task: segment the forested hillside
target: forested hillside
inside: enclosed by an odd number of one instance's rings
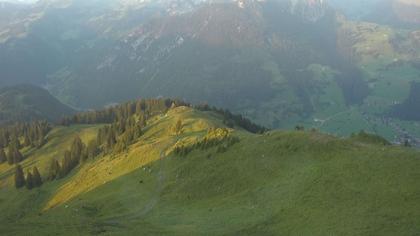
[[[166,99],[132,101],[103,110],[82,113],[62,119],[60,125],[51,125],[41,122],[14,125],[2,128],[0,137],[5,137],[2,146],[6,159],[0,166],[0,220],[0,232],[5,235],[25,235],[29,232],[34,235],[54,234],[67,235],[81,234],[144,235],[306,235],[414,235],[419,231],[420,209],[418,203],[418,170],[420,166],[419,152],[408,147],[392,146],[383,138],[363,132],[358,133],[347,139],[337,138],[298,125],[295,131],[269,131],[227,111],[211,108],[205,105],[194,107],[181,101]],[[19,152],[19,158],[9,157]]]
[[[0,123],[9,123],[18,121],[47,120],[51,122],[58,122],[63,117],[75,113],[75,110],[63,104],[50,94],[47,90],[31,85],[20,85],[12,87],[7,87],[0,90]]]

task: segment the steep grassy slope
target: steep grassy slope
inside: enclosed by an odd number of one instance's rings
[[[251,134],[238,128],[230,131],[241,140],[222,151],[217,147],[201,150],[196,150],[184,155],[175,155],[172,151],[175,146],[187,146],[207,134],[209,128],[224,127],[220,117],[210,112],[201,112],[185,107],[180,107],[150,119],[143,135],[124,153],[101,156],[76,169],[66,178],[44,184],[41,188],[30,191],[25,189],[17,190],[10,186],[10,178],[4,174],[0,176],[3,187],[0,192],[0,231],[2,235],[97,235],[325,235],[416,235],[420,230],[420,194],[419,179],[420,160],[418,151],[384,145],[374,139],[356,136],[350,139],[341,139],[315,132],[289,132],[275,131],[260,135]],[[87,141],[99,126],[58,127],[49,134],[49,143],[36,153],[26,152],[31,158],[25,161],[24,168],[46,161],[53,153],[63,149],[77,132]],[[179,136],[173,133],[172,128],[179,119],[183,120],[183,132]],[[6,164],[2,164],[0,174],[4,172]],[[47,173],[41,169],[42,175]]]
[[[58,121],[63,116],[71,114],[75,112],[73,109],[63,104],[51,95],[48,91],[38,87],[30,85],[21,85],[17,86],[0,89],[0,123],[14,121],[26,121],[30,120],[43,119],[51,121]]]

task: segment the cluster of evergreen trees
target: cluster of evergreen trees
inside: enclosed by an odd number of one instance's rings
[[[24,158],[20,150],[25,147],[40,148],[45,142],[45,138],[48,133],[51,129],[51,126],[47,122],[43,121],[38,121],[30,123],[17,123],[13,125],[2,127],[0,129],[0,164],[6,162],[11,165],[21,162]]]
[[[107,124],[99,130],[96,138],[87,144],[83,143],[79,136],[75,137],[69,150],[65,151],[61,163],[55,158],[51,163],[47,180],[53,180],[65,177],[75,168],[89,159],[93,159],[102,153],[119,152],[127,150],[128,146],[141,136],[149,118],[156,115],[164,114],[171,108],[179,106],[192,106],[179,100],[161,99],[151,99],[149,100],[139,100],[122,104],[99,111],[92,111],[80,113],[70,117],[66,117],[61,120],[61,125],[82,124],[96,124],[100,123]],[[15,184],[16,188],[26,187],[31,189],[42,185],[42,179],[36,166],[25,175],[22,168],[19,164],[24,158],[20,151],[24,147],[30,147],[35,148],[40,147],[45,143],[46,136],[52,128],[45,120],[29,123],[22,123],[0,128],[0,163],[8,162],[10,165],[17,164],[15,176]],[[178,147],[173,151],[178,154],[185,155],[195,149],[206,149],[218,146],[218,152],[224,151],[230,146],[239,141],[237,137],[231,136],[229,129],[210,129],[205,137],[192,145]],[[254,133],[266,132],[266,128],[256,125],[239,115],[234,115],[229,111],[198,105],[197,109],[204,111],[212,111],[222,115],[226,124],[232,127],[236,125]],[[179,119],[172,131],[177,135],[182,133],[183,125]]]
[[[16,164],[21,162],[24,158],[22,154],[19,150],[19,149],[14,146],[10,146],[7,153],[7,155],[4,149],[0,148],[0,164],[7,162],[10,165]]]
[[[98,131],[97,142],[103,147],[103,151],[110,152],[120,152],[126,150],[133,141],[137,139],[143,134],[142,130],[146,125],[146,118],[142,115],[137,119],[133,117],[125,119],[122,119],[110,125],[105,126]]]
[[[99,148],[96,140],[89,141],[88,146],[84,144],[79,136],[76,136],[73,141],[71,145],[70,149],[65,151],[61,164],[55,159],[51,162],[49,171],[48,180],[53,180],[65,177],[69,173],[80,164],[83,163],[89,159],[92,159],[99,154]]]
[[[146,120],[150,117],[159,114],[165,113],[170,107],[187,106],[192,107],[192,105],[181,100],[167,99],[141,99],[114,106],[100,111],[92,111],[80,113],[70,117],[63,117],[60,123],[61,125],[82,124],[94,124],[101,123],[108,124],[120,122],[125,122],[125,120],[135,115],[143,116]],[[206,105],[193,106],[195,109],[203,111],[210,111],[215,112],[223,116],[224,123],[229,127],[237,126],[241,127],[250,132],[255,133],[263,133],[269,130],[262,126],[256,124],[245,118],[241,115],[236,115],[227,110],[217,108]]]
[[[208,130],[208,132],[204,138],[196,142],[191,145],[184,145],[178,146],[174,149],[174,153],[178,155],[184,156],[190,153],[191,151],[199,149],[200,150],[206,150],[217,146],[217,152],[224,152],[231,146],[240,141],[238,137],[232,135],[227,129],[223,128],[219,128],[213,129],[213,128]]]
[[[190,105],[179,100],[163,99],[140,99],[140,100],[129,102],[102,110],[103,111],[91,111],[77,114],[71,117],[64,117],[61,122],[62,125],[78,124],[84,124],[103,123],[108,124],[99,130],[95,141],[98,152],[120,152],[126,150],[133,141],[142,135],[142,129],[146,126],[148,118],[155,115],[166,113],[171,107],[184,106],[188,106]],[[88,145],[88,148],[94,145]]]
[[[11,144],[17,146],[28,147],[26,146],[35,147],[39,147],[45,144],[45,138],[48,133],[52,127],[48,122],[44,121],[37,121],[29,123],[17,123],[13,125],[2,127],[0,129],[0,148],[4,148],[9,146]]]
[[[119,152],[126,150],[133,141],[141,136],[143,128],[146,126],[147,120],[150,116],[164,113],[173,106],[185,105],[185,103],[179,101],[166,99],[152,99],[148,100],[140,100],[119,105],[100,111],[92,111],[80,113],[70,117],[66,117],[61,120],[61,125],[82,124],[92,124],[101,123],[108,124],[98,130],[97,137],[86,145],[82,141],[78,136],[73,141],[70,150],[65,151],[61,164],[58,160],[53,160],[50,166],[48,179],[53,180],[64,177],[80,164],[102,153]]]
[[[203,105],[199,105],[194,107],[195,109],[203,111],[211,111],[219,114],[224,117],[223,118],[223,123],[229,127],[232,128],[236,125],[252,133],[254,133],[261,134],[269,130],[267,128],[256,124],[241,115],[236,115],[230,112],[229,110],[219,109],[215,107],[210,107],[209,105],[205,104]]]
[[[184,105],[188,106],[190,105],[180,100],[166,99],[140,99],[135,101],[132,101],[111,107],[103,110],[95,111],[83,112],[70,117],[65,117],[61,119],[60,123],[61,125],[82,124],[92,124],[103,123],[108,124],[125,119],[133,115],[138,114],[138,115],[143,114],[148,117],[166,112],[172,105],[179,106]]]
[[[34,188],[39,187],[43,184],[41,176],[37,168],[38,167],[34,167],[32,171],[28,171],[26,177],[26,179],[22,168],[20,165],[17,165],[15,173],[15,187],[17,188],[21,188],[25,186],[29,189],[29,190]]]

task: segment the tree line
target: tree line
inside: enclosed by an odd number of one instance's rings
[[[108,124],[123,120],[128,118],[136,114],[139,115],[144,115],[148,117],[165,112],[174,105],[175,106],[188,106],[190,105],[180,100],[172,99],[165,99],[141,99],[124,103],[114,106],[112,106],[102,110],[83,112],[73,115],[74,116],[63,117],[59,123],[60,125],[85,124],[96,124],[101,123]]]
[[[206,104],[202,104],[204,105],[198,105],[193,107],[196,109],[202,111],[211,111],[216,113],[222,116],[223,118],[223,123],[227,126],[233,129],[235,125],[240,127],[252,133],[261,134],[269,130],[265,127],[254,123],[250,120],[246,118],[239,114],[234,114],[228,110],[226,109],[221,109],[214,107],[212,107]]]
[[[108,124],[127,119],[133,115],[142,115],[146,118],[159,114],[164,113],[171,107],[186,106],[194,108],[201,111],[212,111],[222,116],[224,124],[232,128],[236,125],[252,133],[263,133],[269,130],[267,128],[256,124],[241,115],[234,114],[226,109],[219,109],[206,104],[194,106],[181,100],[173,99],[165,99],[141,99],[114,106],[103,110],[83,112],[72,116],[62,118],[60,122],[61,125],[81,124],[92,124],[103,123]]]
[[[16,164],[21,162],[24,158],[20,150],[25,147],[36,148],[40,147],[46,143],[46,136],[51,129],[51,126],[45,121],[35,121],[37,122],[25,123],[15,123],[17,124],[1,127],[0,128],[0,164],[7,162],[10,165]]]
[[[30,146],[31,147],[39,147],[45,144],[45,138],[48,133],[52,127],[48,122],[44,121],[35,121],[30,123],[18,123],[8,126],[0,127],[0,148],[6,148],[11,144],[24,147]]]
[[[153,99],[149,100],[140,100],[119,105],[100,111],[92,111],[80,113],[70,117],[62,118],[61,125],[82,124],[87,124],[104,123],[105,125],[99,129],[96,138],[92,140],[87,144],[83,143],[78,135],[73,141],[69,150],[65,151],[61,163],[56,158],[51,162],[49,170],[48,180],[53,180],[65,177],[75,168],[90,159],[92,159],[98,155],[108,153],[117,153],[127,150],[129,145],[131,144],[143,134],[143,130],[147,123],[149,116],[166,113],[169,108],[176,106],[185,105],[185,103],[179,101],[166,99]]]
[[[95,140],[91,140],[87,145],[83,142],[79,136],[76,136],[73,140],[69,150],[65,150],[61,163],[57,159],[53,159],[50,165],[49,169],[49,173],[47,179],[51,181],[62,178],[66,176],[75,168],[89,159],[93,159],[98,155],[100,151],[98,145]]]
[[[62,118],[60,125],[87,124],[105,124],[98,131],[96,138],[85,144],[79,136],[75,137],[69,149],[65,151],[61,158],[53,159],[49,168],[47,180],[51,181],[65,177],[74,169],[90,159],[102,154],[126,151],[131,144],[142,135],[149,118],[153,116],[166,113],[169,109],[180,106],[193,106],[180,100],[162,99],[140,99],[104,109],[105,110],[83,112],[72,116]],[[45,142],[45,137],[52,127],[46,122],[40,121],[27,124],[17,124],[11,127],[0,129],[0,163],[6,161],[11,164],[16,164],[24,159],[19,150],[23,147],[41,147]],[[231,136],[228,129],[210,129],[204,139],[191,146],[176,147],[175,153],[186,154],[195,148],[206,149],[217,146],[219,151],[224,151],[230,146],[239,141],[236,137]],[[253,133],[263,133],[268,129],[257,125],[240,115],[234,115],[229,111],[210,107],[206,106],[196,106],[195,108],[202,111],[212,111],[222,115],[225,123],[230,127],[239,126]],[[19,164],[15,176],[16,187],[21,188],[24,184],[31,188],[39,186],[39,173],[37,169],[27,173],[26,178]],[[182,122],[180,119],[172,129],[178,135],[182,133]]]

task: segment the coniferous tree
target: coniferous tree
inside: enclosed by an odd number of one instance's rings
[[[14,154],[15,152],[13,147],[11,146],[9,146],[7,154],[7,161],[9,165],[15,164],[14,163]]]
[[[100,128],[98,131],[97,136],[97,142],[99,145],[104,143],[104,128]]]
[[[144,114],[140,116],[139,119],[139,124],[141,128],[142,128],[146,127],[147,123],[146,122],[146,118]]]
[[[23,145],[26,147],[31,146],[31,142],[29,136],[27,132],[25,132],[24,137],[24,141]]]
[[[116,138],[115,133],[112,127],[111,127],[109,132],[107,136],[107,148],[110,149],[116,144]]]
[[[143,111],[141,101],[137,101],[136,104],[136,109],[135,107],[136,114],[140,115]]]
[[[38,167],[34,167],[33,170],[32,179],[33,177],[33,186],[36,187],[40,187],[42,184],[42,179],[40,174],[37,168]]]
[[[176,135],[180,135],[182,133],[183,123],[182,125],[182,121],[180,118],[175,125],[174,130],[174,131]]]
[[[51,162],[50,166],[48,178],[48,180],[53,180],[59,178],[61,173],[61,168],[59,162],[55,159]]]
[[[85,144],[80,157],[81,162],[85,162],[88,158],[88,154],[87,147],[85,147]]]
[[[140,124],[136,124],[134,128],[134,138],[136,139],[142,136],[143,134],[142,126]]]
[[[45,136],[40,136],[38,140],[37,141],[36,146],[39,148],[43,146],[46,142]]]
[[[11,145],[16,149],[20,149],[21,147],[20,141],[18,137],[14,135],[12,138],[12,139],[10,143],[10,145]]]
[[[26,185],[27,189],[31,190],[34,186],[32,174],[28,171],[25,183],[26,183]]]
[[[126,117],[129,117],[133,115],[134,114],[133,107],[132,103],[130,101],[128,104],[127,102],[126,109]]]
[[[82,141],[79,136],[76,136],[74,140],[73,141],[70,151],[71,157],[72,162],[76,164],[74,165],[78,165],[81,159],[82,159],[82,155],[84,150],[84,145]]]
[[[96,140],[92,140],[88,143],[87,150],[87,158],[92,159],[97,155],[98,155],[99,151],[98,144],[97,146],[97,142]]]
[[[21,166],[19,165],[17,165],[15,173],[15,186],[16,188],[20,188],[24,186],[25,184],[25,179],[23,171]]]
[[[0,164],[1,164],[7,161],[7,158],[6,153],[5,153],[3,148],[0,148]]]
[[[14,150],[13,159],[13,160],[15,164],[21,162],[23,160],[23,156],[19,150]]]
[[[2,147],[5,147],[9,145],[10,139],[10,135],[8,131],[6,129],[3,133],[4,146]]]
[[[135,132],[134,128],[128,128],[124,135],[123,136],[123,141],[125,142],[126,146],[130,145],[134,139],[135,138],[134,136],[134,132]]]
[[[62,162],[62,163],[60,171],[60,176],[61,178],[66,176],[73,168],[74,164],[74,160],[72,160],[71,155],[72,154],[68,151],[65,151],[64,158]]]

